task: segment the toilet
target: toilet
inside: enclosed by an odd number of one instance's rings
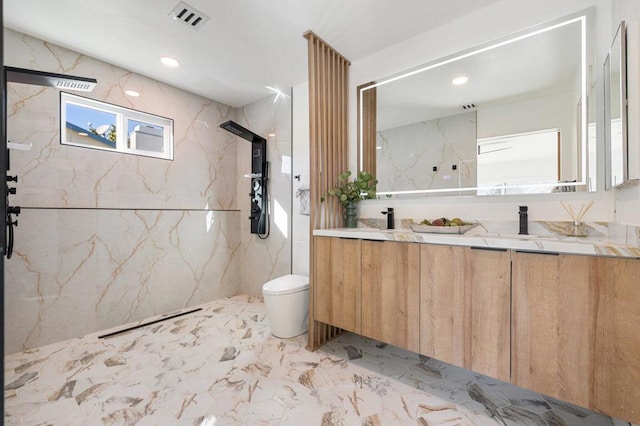
[[[289,274],[269,281],[263,285],[262,289],[267,315],[271,329],[272,334],[276,337],[281,338],[290,338],[308,332],[309,278],[305,276]]]

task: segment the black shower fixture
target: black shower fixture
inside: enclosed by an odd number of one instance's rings
[[[267,187],[268,175],[268,167],[266,145],[266,139],[238,124],[233,121],[228,121],[221,124],[220,127],[252,143],[252,167],[251,174],[247,176],[251,178],[251,214],[249,218],[251,221],[251,233],[256,234],[262,239],[266,239],[269,234],[269,219],[268,208],[269,204]]]
[[[241,137],[250,142],[264,142],[266,145],[266,139],[262,137],[240,125],[231,120],[221,124],[220,127],[236,135]]]
[[[6,181],[4,196],[0,195],[3,204],[0,208],[6,218],[6,227],[0,227],[0,240],[2,245],[0,256],[5,255],[7,259],[11,259],[14,242],[14,228],[19,223],[13,216],[18,216],[22,209],[18,206],[10,206],[9,196],[17,193],[16,186],[9,187],[8,183],[13,182],[17,183],[18,179],[17,175],[10,176],[5,174],[10,170],[9,151],[6,144],[7,139],[6,130],[6,103],[7,83],[18,83],[85,92],[92,92],[97,84],[97,79],[35,70],[4,66],[2,78],[2,138],[5,140],[0,158],[0,174],[6,175]]]
[[[27,84],[49,87],[55,87],[59,89],[73,90],[76,91],[89,92],[93,91],[97,84],[97,80],[93,78],[88,78],[49,72],[12,67],[6,65],[5,69],[7,82]]]

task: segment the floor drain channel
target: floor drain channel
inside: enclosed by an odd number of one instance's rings
[[[191,310],[172,315],[147,322],[120,330],[98,336],[99,339],[107,338],[111,337],[131,331],[139,328],[154,324],[172,319],[193,313],[202,310],[202,308],[199,308]]]

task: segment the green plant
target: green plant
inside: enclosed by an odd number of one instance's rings
[[[337,186],[327,191],[328,194],[338,197],[341,204],[345,205],[351,202],[358,202],[365,199],[371,199],[376,197],[376,185],[378,182],[370,173],[363,171],[359,172],[355,179],[352,181],[348,181],[352,173],[351,171],[347,171],[339,175]],[[322,201],[326,200],[325,199],[324,195],[321,200]]]

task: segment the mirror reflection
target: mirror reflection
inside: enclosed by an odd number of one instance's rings
[[[608,127],[607,131],[608,159],[607,188],[617,187],[627,182],[628,178],[626,165],[627,161],[626,116],[625,112],[626,98],[626,77],[624,73],[626,66],[624,62],[624,40],[625,26],[623,21],[618,28],[605,63],[605,77],[607,81],[605,85],[606,94],[605,113],[605,119]]]
[[[378,194],[387,195],[452,193],[486,195],[586,190],[587,159],[586,44],[586,16],[581,16],[543,27],[433,63],[412,71],[361,87],[359,91],[360,169],[375,172],[378,180]]]

